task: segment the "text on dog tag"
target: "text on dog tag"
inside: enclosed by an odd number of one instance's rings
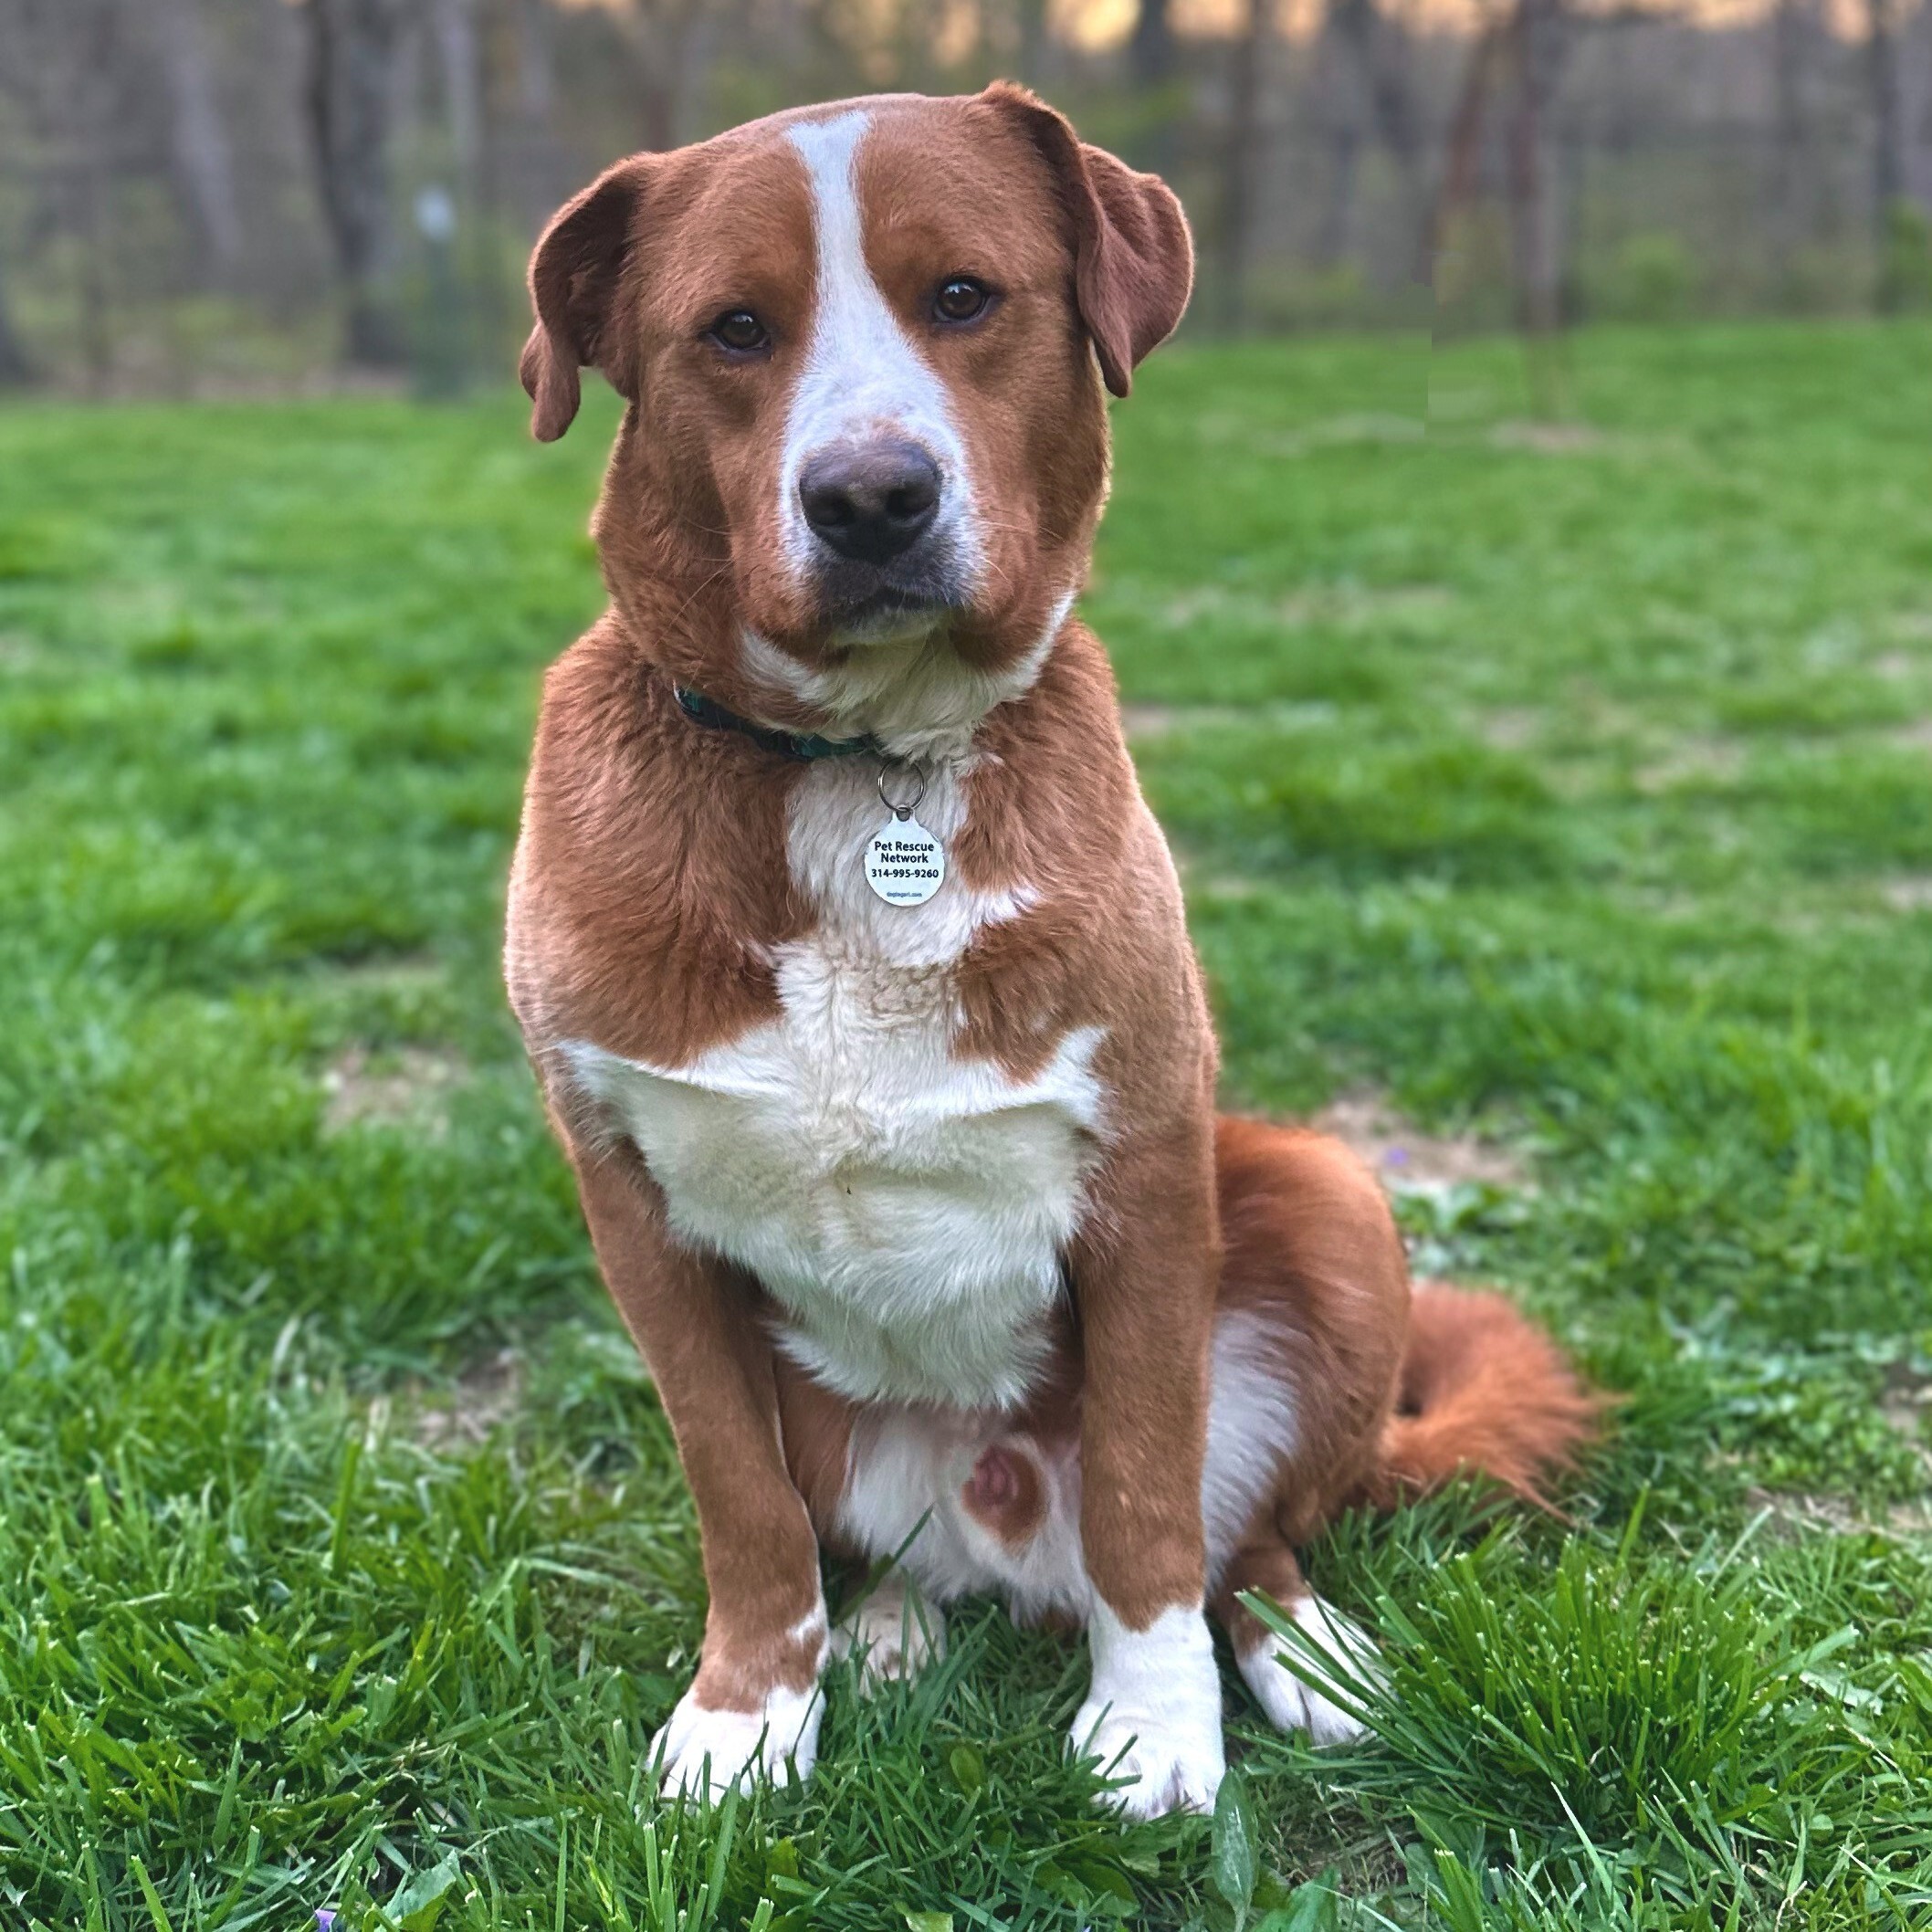
[[[914,906],[924,903],[939,890],[945,878],[945,855],[940,840],[909,815],[894,816],[877,833],[867,846],[865,862],[867,881],[879,898],[895,906]]]

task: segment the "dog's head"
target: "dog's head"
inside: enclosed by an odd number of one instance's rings
[[[1134,366],[1177,325],[1191,287],[1192,248],[1178,201],[1161,183],[1080,142],[1058,113],[1003,84],[973,98],[877,97],[774,117],[677,152],[637,156],[613,168],[559,213],[537,247],[530,277],[538,320],[521,362],[540,439],[561,436],[578,411],[580,366],[598,368],[628,404],[595,526],[611,588],[644,647],[677,675],[772,716],[879,646],[945,647],[973,671],[998,676],[1041,656],[1078,586],[1107,484],[1107,431],[1102,387],[1125,395]]]

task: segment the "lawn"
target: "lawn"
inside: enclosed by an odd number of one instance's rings
[[[1117,488],[1087,609],[1115,649],[1147,785],[1179,848],[1225,1036],[1230,1102],[1291,1115],[1364,1093],[1434,1135],[1482,1140],[1503,1180],[1403,1194],[1420,1267],[1510,1286],[1625,1402],[1559,1522],[1492,1510],[1473,1492],[1339,1528],[1307,1558],[1321,1590],[1381,1633],[1392,1679],[1368,1746],[1318,1756],[1262,1728],[1229,1678],[1237,1789],[1218,1821],[1120,1825],[1060,1746],[1085,1678],[1080,1647],[969,1608],[943,1669],[867,1706],[837,1672],[814,1782],[699,1815],[656,1803],[646,1750],[691,1668],[703,1601],[692,1526],[660,1413],[604,1297],[502,1001],[496,961],[502,886],[540,669],[599,604],[584,526],[612,410],[541,450],[511,398],[436,413],[387,402],[0,413],[0,1902],[5,1926],[164,1928],[468,1927],[1146,1928],[1853,1927],[1932,1925],[1932,1526],[1919,1400],[1932,1378],[1932,330],[1907,325],[1587,334],[1572,350],[1573,422],[1534,425],[1507,344],[1314,343],[1170,352],[1118,412]]]

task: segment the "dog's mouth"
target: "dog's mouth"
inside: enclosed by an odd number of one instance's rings
[[[821,578],[821,610],[825,624],[844,640],[861,642],[902,635],[908,630],[928,628],[943,617],[964,609],[966,601],[950,570],[899,571],[844,562]]]

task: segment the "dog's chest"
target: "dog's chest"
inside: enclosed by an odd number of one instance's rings
[[[1022,910],[1023,898],[974,897],[951,879],[921,908],[870,903],[860,856],[883,814],[845,773],[814,771],[793,814],[790,861],[824,915],[814,935],[778,950],[776,1017],[677,1067],[646,1066],[577,1042],[567,1050],[577,1076],[639,1148],[663,1193],[675,1234],[750,1269],[784,1310],[783,1345],[822,1381],[849,1396],[992,1407],[1020,1401],[1044,1351],[1044,1320],[1060,1291],[1060,1255],[1077,1224],[1104,1099],[1091,1067],[1098,1029],[1068,1031],[1036,1076],[1017,1081],[991,1061],[959,1057],[955,961],[979,926]],[[958,805],[942,795],[933,814],[943,824]]]

